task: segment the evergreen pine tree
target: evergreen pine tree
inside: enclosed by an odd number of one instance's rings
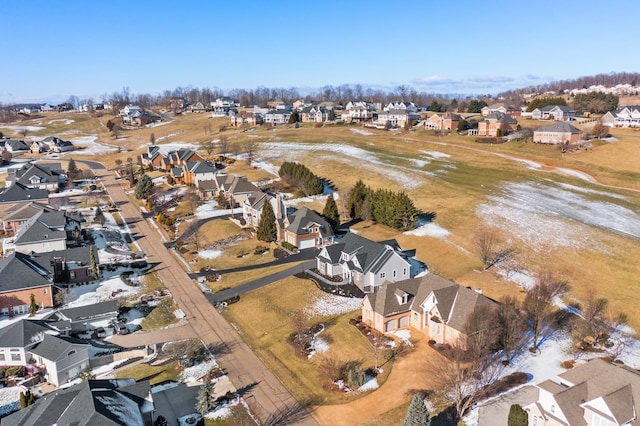
[[[35,394],[27,390],[27,399],[26,397],[27,406],[33,405],[35,402],[36,398]]]
[[[258,240],[268,242],[275,241],[277,236],[277,232],[275,215],[272,206],[270,202],[265,202],[260,218],[256,234]]]
[[[90,251],[90,265],[92,277],[97,280],[99,276],[98,273],[98,268],[97,263],[95,257],[94,247],[92,244],[89,249]]]
[[[195,408],[197,412],[204,416],[209,412],[215,407],[214,402],[214,385],[208,378],[200,388],[197,399]]]
[[[336,227],[340,222],[340,217],[335,199],[334,200],[333,194],[329,194],[323,210],[322,214],[328,221],[332,227]]]
[[[103,226],[106,220],[106,219],[103,212],[99,206],[96,209],[94,218],[94,222],[98,223]]]
[[[20,409],[23,409],[27,407],[27,395],[23,392],[21,392],[20,395]],[[28,390],[25,392],[29,392]]]
[[[70,179],[74,179],[76,175],[77,175],[79,171],[73,158],[71,158],[68,164],[68,168],[67,172]]]
[[[508,416],[508,426],[528,426],[528,416],[526,411],[518,404],[513,404],[510,408]]]
[[[38,307],[36,303],[34,294],[32,293],[31,292],[30,299],[30,303],[29,310],[30,316],[34,316],[36,314]]]
[[[154,185],[150,177],[145,174],[143,174],[139,180],[135,187],[135,195],[137,199],[141,199],[146,198],[151,194]]]
[[[407,414],[403,422],[403,426],[427,426],[430,424],[430,420],[428,411],[421,394],[416,393],[413,398],[408,409]]]

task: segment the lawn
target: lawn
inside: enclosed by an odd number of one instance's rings
[[[160,302],[141,322],[142,331],[148,331],[158,329],[178,322],[178,320],[174,313],[174,311],[178,308],[171,297],[165,297]]]
[[[157,384],[166,381],[178,381],[179,370],[176,367],[176,362],[169,362],[159,366],[153,366],[144,363],[120,370],[116,373],[117,378],[132,378],[137,381],[146,380],[150,380],[151,385]]]
[[[253,269],[242,271],[228,273],[224,273],[219,281],[211,282],[207,282],[208,287],[214,292],[218,292],[229,288],[233,288],[255,280],[293,267],[303,262],[299,262],[295,262],[272,266]]]
[[[295,312],[312,303],[314,299],[324,294],[311,281],[290,277],[245,295],[237,303],[229,305],[222,314],[233,324],[240,329],[243,337],[247,343],[292,393],[297,400],[311,403],[315,405],[341,403],[358,398],[358,394],[326,391],[323,387],[327,382],[318,369],[318,364],[323,355],[342,361],[361,361],[364,368],[374,367],[373,352],[368,342],[355,327],[348,324],[349,319],[360,314],[359,310],[339,315],[311,318],[307,319],[308,327],[322,321],[327,329],[319,335],[330,345],[325,355],[316,354],[310,361],[297,356],[288,341],[295,329],[292,316]],[[383,382],[392,369],[390,364],[386,364],[382,377],[378,377],[379,383]]]

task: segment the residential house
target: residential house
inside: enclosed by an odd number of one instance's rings
[[[243,212],[242,213],[245,224],[257,230],[265,203],[270,202],[277,220],[278,218],[277,212],[280,208],[277,204],[279,199],[265,192],[257,190],[250,193],[243,202],[242,205]]]
[[[255,126],[257,123],[255,114],[251,112],[247,111],[241,111],[236,114],[230,116],[231,125],[236,127],[249,126]]]
[[[389,110],[385,110],[379,113],[377,121],[378,125],[382,126],[401,127],[405,127],[408,123],[410,124],[414,121],[419,120],[420,116],[416,113],[406,109],[391,109]]]
[[[21,140],[17,140],[9,139],[3,142],[5,142],[5,150],[9,152],[29,151],[29,145],[23,141]]]
[[[141,154],[141,158],[142,164],[144,167],[148,167],[152,165],[154,159],[158,156],[162,155],[161,152],[160,147],[156,145],[151,145],[147,147],[147,152]]]
[[[29,149],[31,154],[38,154],[42,153],[49,152],[49,145],[47,144],[43,141],[36,141],[32,142]]]
[[[283,124],[287,124],[291,115],[291,111],[284,109],[272,109],[267,112],[264,116],[264,123],[274,125]]]
[[[207,112],[210,110],[201,102],[196,102],[196,103],[189,106],[191,112],[194,113],[198,113]]]
[[[218,171],[215,167],[210,164],[206,162],[200,161],[186,163],[185,178],[185,184],[194,184],[196,187],[200,185],[201,182],[206,181],[213,181]]]
[[[218,195],[219,193],[215,180],[203,180],[198,182],[196,186],[198,195],[201,199],[205,199],[214,197]]]
[[[461,341],[465,334],[464,327],[471,313],[480,305],[494,306],[495,302],[475,291],[433,274],[428,274],[422,277],[394,282],[385,282],[379,291],[365,295],[362,307],[362,317],[364,322],[379,331],[386,333],[399,329],[411,327],[427,335],[429,339],[441,344],[453,344]]]
[[[389,112],[395,110],[400,110],[415,113],[419,110],[413,102],[390,102],[390,103],[386,105],[383,109],[384,112]]]
[[[46,272],[55,285],[59,287],[68,287],[69,285],[90,283],[95,282],[99,274],[99,268],[100,260],[98,252],[94,245],[70,248],[59,251],[52,251],[41,253],[32,252],[28,254],[28,260],[31,265],[36,267],[39,272]]]
[[[62,169],[60,163],[28,163],[19,169],[9,169],[6,181],[6,187],[12,186],[16,182],[28,187],[33,188],[45,189],[50,192],[55,192],[62,188],[66,185],[67,176]]]
[[[0,205],[7,204],[15,205],[22,202],[29,202],[33,201],[44,202],[48,202],[49,193],[47,190],[38,188],[33,188],[17,182],[11,184],[7,183],[7,187],[0,190]]]
[[[33,405],[29,406],[2,419],[2,426],[46,425],[54,424],[63,425],[120,425],[124,426],[153,425],[153,413],[155,409],[148,380],[137,382],[133,379],[118,379],[100,380],[90,379],[70,387],[58,390],[48,394],[45,398],[38,399]]]
[[[82,341],[66,337],[55,336],[45,333],[41,342],[29,351],[36,365],[42,372],[46,381],[56,386],[59,386],[79,377],[81,373],[89,368],[89,344]]]
[[[507,107],[507,109],[506,114],[513,118],[517,120],[519,118],[522,116],[523,109],[521,108],[511,107]]]
[[[242,205],[252,193],[259,192],[259,189],[249,181],[246,177],[240,176],[221,174],[215,175],[215,180],[218,191],[218,193],[222,193],[223,195],[230,203],[234,208]]]
[[[61,153],[70,151],[74,149],[73,143],[69,141],[65,141],[53,136],[50,136],[43,139],[43,143],[47,144],[49,152]]]
[[[32,321],[23,319],[10,324],[0,329],[0,365],[7,366],[21,366],[30,364],[31,356],[30,351],[40,343],[41,343],[46,333],[53,331],[45,326],[42,321]]]
[[[396,240],[390,240],[379,242],[372,241],[353,233],[347,233],[339,243],[323,247],[317,258],[317,268],[321,274],[331,277],[342,277],[343,281],[353,283],[366,293],[377,291],[385,281],[397,281],[414,277],[415,272],[411,266],[410,259],[415,256],[415,250],[406,251],[401,249]]]
[[[322,106],[309,106],[302,109],[300,116],[302,122],[311,122],[322,123],[327,121],[329,117],[329,110]]]
[[[300,249],[313,248],[313,247],[320,248],[334,243],[335,236],[331,225],[320,215],[316,212],[306,207],[302,207],[295,212],[286,214],[283,219],[281,240],[286,242]]]
[[[583,132],[579,129],[565,122],[557,122],[549,125],[541,127],[535,130],[533,134],[533,140],[535,143],[556,144],[568,143],[573,144],[577,143],[583,139]]]
[[[630,127],[640,127],[640,106],[626,106],[614,111],[609,111],[601,117],[601,123],[609,127],[621,127],[625,128]]]
[[[500,137],[516,130],[518,125],[517,120],[501,112],[490,113],[484,120],[478,122],[478,136],[487,137]]]
[[[15,250],[21,253],[27,254],[31,252],[40,253],[58,250],[64,250],[68,248],[67,239],[71,245],[76,244],[80,237],[81,226],[79,217],[68,214],[64,211],[51,211],[41,210],[19,227],[14,238]]]
[[[155,406],[154,418],[164,417],[167,422],[167,426],[180,426],[187,422],[183,421],[179,422],[179,419],[194,413],[194,405],[198,398],[200,386],[194,386],[178,382],[164,382],[151,387],[152,398]]]
[[[541,108],[537,108],[532,111],[532,119],[539,120],[571,121],[575,120],[576,111],[567,106],[563,105],[548,105]]]
[[[238,99],[234,99],[229,97],[221,97],[214,100],[216,101],[211,102],[211,106],[213,107],[228,108],[226,109],[232,108],[236,108],[240,106],[240,103]]]
[[[11,253],[0,262],[0,314],[4,315],[23,314],[28,313],[31,301],[31,295],[35,297],[35,302],[39,308],[49,308],[53,306],[53,279],[49,276],[48,272],[32,262],[27,255],[20,253]]]
[[[492,426],[498,424],[507,424],[509,409],[512,404],[518,403],[527,413],[529,425],[572,426],[576,425],[595,426],[637,425],[640,406],[640,371],[626,366],[619,366],[598,358],[596,358],[558,375],[555,380],[546,380],[535,385],[524,386],[482,405],[479,410],[478,426]]]
[[[503,114],[507,114],[508,107],[503,103],[494,103],[494,104],[486,106],[484,106],[481,110],[481,115],[485,117],[486,117],[493,113],[499,112]]]
[[[49,112],[53,111],[54,107],[49,104],[45,103],[40,106],[40,112]]]
[[[0,220],[2,220],[2,228],[5,233],[11,234],[15,234],[20,226],[36,215],[39,211],[47,211],[52,212],[56,210],[45,204],[30,201],[28,202],[21,202],[9,205],[9,207],[0,211]]]
[[[349,123],[354,122],[358,122],[371,121],[376,113],[376,109],[371,102],[357,101],[349,101],[345,107],[345,112],[341,114],[340,119],[345,122]]]
[[[458,123],[463,119],[460,115],[448,112],[440,114],[436,113],[427,118],[424,123],[425,128],[435,130],[442,130],[457,131]]]
[[[125,106],[119,113],[121,117],[129,116],[135,112],[138,112],[142,110],[139,106],[133,105],[129,105]]]
[[[95,328],[97,323],[104,323],[117,318],[118,312],[118,304],[116,300],[107,300],[109,301],[99,302],[94,304],[69,308],[59,310],[48,318],[54,318],[60,321],[69,321],[72,332],[82,332],[91,330]]]

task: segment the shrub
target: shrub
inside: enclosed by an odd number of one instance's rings
[[[284,249],[291,251],[296,251],[297,249],[297,247],[285,241],[284,240],[281,244]]]

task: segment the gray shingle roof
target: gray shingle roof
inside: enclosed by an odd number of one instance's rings
[[[10,292],[30,288],[52,285],[52,280],[49,276],[48,271],[39,267],[37,263],[32,261],[28,256],[21,253],[13,253],[0,262],[0,293]]]
[[[288,215],[289,225],[286,229],[291,232],[297,235],[307,234],[308,233],[306,229],[313,223],[320,225],[320,233],[325,239],[334,235],[332,228],[326,220],[316,212],[306,207],[302,207],[295,212]]]
[[[150,404],[145,398],[149,392],[149,382],[145,381],[137,384],[133,379],[120,379],[116,380],[89,380],[69,388],[56,391],[36,401],[36,403],[1,420],[3,425],[18,426],[49,426],[54,424],[65,425],[85,425],[98,426],[119,425],[136,426],[145,424],[143,414],[150,412]],[[145,388],[147,393],[142,394]]]
[[[59,311],[60,314],[72,321],[76,321],[93,318],[112,313],[117,313],[118,311],[117,300],[110,300],[108,301],[101,302],[90,305],[64,309]]]
[[[73,339],[55,336],[45,333],[42,341],[35,347],[30,350],[30,352],[47,360],[54,361],[67,356],[69,352],[79,345],[82,345],[88,348],[89,345],[81,341]]]
[[[545,126],[539,128],[534,131],[536,132],[559,133],[564,133],[579,134],[583,131],[565,122],[555,122],[555,123]]]
[[[0,203],[11,203],[23,201],[48,201],[48,193],[45,189],[30,188],[18,182],[17,182],[0,192]]]
[[[64,229],[66,222],[66,218],[63,211],[57,211],[53,212],[41,211],[35,215],[25,223],[21,225],[16,234],[14,241],[16,245],[21,245],[36,242],[66,240],[67,235]]]
[[[21,320],[1,329],[0,330],[0,347],[7,348],[27,348],[41,341],[44,337],[46,332],[50,330],[50,329],[35,321],[25,320]]]

